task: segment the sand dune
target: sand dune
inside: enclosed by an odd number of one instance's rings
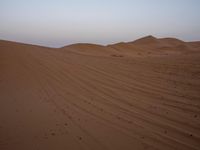
[[[7,150],[79,150],[141,150],[146,149],[151,150],[155,149],[164,150],[200,150],[200,144],[200,46],[199,42],[185,42],[172,38],[160,39],[149,36],[136,41],[105,46],[88,44],[76,44],[56,49],[5,41],[0,41],[0,150]]]
[[[111,47],[115,49],[128,56],[140,56],[144,57],[151,56],[158,56],[160,57],[162,55],[181,54],[185,53],[185,54],[197,51],[199,51],[199,42],[189,42],[189,43],[173,38],[165,38],[159,39],[155,37],[151,36],[146,36],[148,37],[145,37],[135,41],[126,43],[118,43],[113,45],[109,45],[109,47]]]
[[[105,46],[92,44],[83,44],[79,43],[81,44],[75,44],[63,47],[62,49],[61,47],[62,51],[66,51],[81,54],[95,56],[109,56],[113,54],[118,54],[118,52],[114,49],[109,48]]]

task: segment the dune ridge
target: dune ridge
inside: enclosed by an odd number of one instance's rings
[[[59,48],[50,48],[0,40],[0,150],[26,149],[37,150],[62,150],[66,149],[77,150],[144,150],[199,150],[200,144],[200,50],[200,42],[186,42],[172,38],[165,38],[159,39],[152,36],[148,36],[132,42],[125,42],[104,46],[100,45],[79,43]]]

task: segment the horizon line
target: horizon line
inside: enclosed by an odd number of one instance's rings
[[[179,40],[186,43],[195,42],[200,42],[200,40],[189,40],[191,41],[187,40],[189,41],[184,40],[174,37],[163,37],[159,38],[155,36],[151,35],[146,35],[148,36],[144,36],[140,38],[138,38],[134,40],[130,41],[125,41],[127,42],[123,41],[115,42],[108,44],[101,44],[86,42],[79,42],[75,43],[77,42],[71,44],[67,44],[63,46],[53,47],[55,46],[50,47],[52,46],[47,46],[45,45],[32,43],[20,41],[15,40],[3,39],[0,38],[0,41],[8,42],[12,42],[13,43],[26,45],[35,46],[46,48],[58,49],[73,45],[82,44],[87,44],[101,46],[106,46],[104,47],[111,45],[113,45],[121,43],[127,43],[134,42],[138,40],[140,40],[144,38],[150,37],[155,38],[159,40],[160,39],[165,39],[167,38]]]

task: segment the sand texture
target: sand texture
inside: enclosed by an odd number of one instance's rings
[[[124,42],[105,46],[90,44],[75,44],[60,48],[50,48],[0,40],[0,150],[200,150],[200,42],[186,42],[172,38],[166,38],[160,39],[150,36],[131,42],[125,43]]]

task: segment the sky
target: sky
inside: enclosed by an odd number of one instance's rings
[[[81,43],[110,44],[125,41],[132,41],[145,36],[150,35],[158,37],[173,37],[188,41],[193,41],[200,40],[200,0],[0,0],[0,39],[27,43],[47,46],[50,47],[59,47],[70,44],[77,43]]]

